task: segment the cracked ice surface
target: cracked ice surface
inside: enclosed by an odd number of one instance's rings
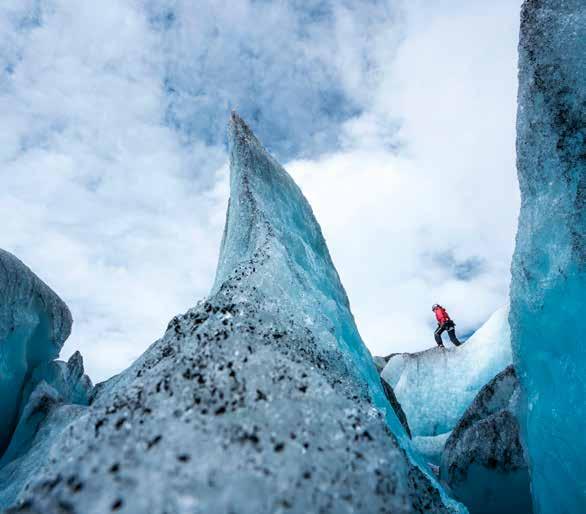
[[[496,375],[511,363],[510,333],[508,322],[508,307],[498,310],[463,346],[442,349],[434,348],[422,352],[392,355],[380,376],[391,386],[406,415],[413,436],[415,445],[431,455],[438,456],[438,448],[466,410],[480,389]]]
[[[112,511],[186,513],[357,513],[465,512],[464,508],[446,497],[440,486],[414,460],[406,433],[387,400],[374,365],[359,336],[345,294],[309,205],[286,172],[268,155],[241,119],[234,115],[230,127],[231,197],[217,277],[211,296],[186,313],[171,320],[165,333],[126,371],[94,389],[91,406],[71,414],[71,405],[54,409],[30,451],[41,465],[28,489],[17,492],[21,502],[18,512],[51,514],[66,506],[69,513],[94,514]],[[64,431],[49,433],[53,419]]]
[[[516,366],[526,401],[522,424],[522,435],[528,450],[534,503],[537,513],[571,513],[586,512],[586,438],[584,434],[586,415],[586,362],[584,316],[586,308],[586,58],[586,3],[582,0],[533,0],[525,2],[522,10],[519,70],[518,129],[517,139],[518,173],[522,200],[516,247],[512,266],[511,313],[512,344]]]
[[[25,379],[35,366],[52,361],[57,356],[64,342],[70,334],[72,323],[72,318],[68,307],[51,289],[17,258],[8,252],[0,249],[0,289],[2,296],[0,303],[0,413],[0,455],[6,447],[16,424]]]

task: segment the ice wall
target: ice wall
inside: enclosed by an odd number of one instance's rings
[[[423,449],[429,446],[429,454],[437,454],[436,447],[440,446],[468,407],[480,389],[496,375],[511,363],[510,334],[508,322],[508,308],[504,307],[495,313],[466,343],[459,347],[435,348],[412,354],[397,354],[391,356],[381,375],[384,380],[391,385],[406,415],[415,443]],[[442,436],[438,440],[430,439],[438,436]]]
[[[72,323],[72,317],[67,306],[57,295],[24,264],[12,254],[0,249],[0,338],[0,426],[0,456],[6,447],[17,422],[17,416],[22,398],[24,383],[34,367],[50,361],[57,357],[64,342],[70,334]]]
[[[520,45],[517,154],[522,203],[512,273],[510,317],[514,357],[526,400],[522,433],[529,452],[533,496],[536,513],[586,513],[586,438],[584,434],[586,415],[586,361],[584,315],[586,307],[586,3],[582,0],[531,0],[525,2],[522,8]]]
[[[90,406],[72,413],[70,405],[55,409],[40,427],[29,452],[8,465],[20,480],[18,487],[0,475],[0,498],[18,499],[21,514],[60,512],[65,503],[71,512],[87,514],[121,511],[131,514],[148,512],[241,514],[330,512],[349,514],[358,512],[433,513],[465,512],[464,508],[449,498],[411,452],[408,436],[387,400],[374,365],[357,332],[345,294],[309,205],[286,172],[269,156],[241,119],[234,115],[230,125],[231,198],[216,283],[210,297],[171,321],[165,333],[128,370],[94,389]]]

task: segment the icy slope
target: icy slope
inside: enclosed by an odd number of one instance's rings
[[[512,364],[483,387],[456,426],[447,441],[441,457],[441,468],[440,475],[443,481],[447,482],[456,496],[466,504],[471,514],[532,514],[528,468],[520,441],[517,417],[517,406],[519,395],[519,383]]]
[[[430,446],[429,453],[437,453],[445,441],[448,432],[452,430],[481,388],[497,374],[511,363],[510,335],[507,317],[509,309],[503,308],[498,311],[462,346],[443,349],[435,348],[412,354],[398,354],[391,356],[381,375],[392,387],[406,415],[416,445]],[[432,440],[424,439],[437,436],[441,438]]]
[[[15,492],[11,481],[4,485],[21,499],[20,513],[58,513],[66,506],[68,513],[91,514],[121,511],[134,514],[149,512],[184,513],[358,513],[465,512],[461,506],[446,498],[434,481],[408,457],[409,439],[387,400],[372,361],[357,332],[348,303],[319,228],[304,197],[284,170],[269,156],[242,121],[235,115],[230,126],[231,198],[216,283],[209,299],[171,321],[164,336],[152,345],[130,369],[96,388],[89,408],[71,413],[71,406],[57,408],[42,426],[30,452],[19,459],[33,477],[29,487]]]
[[[21,261],[11,254],[0,249],[0,337],[0,424],[0,456],[8,444],[12,432],[16,426],[24,382],[27,376],[35,366],[49,362],[57,357],[64,342],[70,334],[72,322],[71,314],[65,303]]]
[[[517,240],[512,269],[511,304],[511,323],[514,358],[526,400],[522,433],[529,452],[533,496],[536,512],[565,514],[586,512],[586,348],[585,343],[586,279],[586,4],[583,0],[534,0],[525,2],[522,12],[520,51],[518,134],[517,138],[518,172],[522,201]]]

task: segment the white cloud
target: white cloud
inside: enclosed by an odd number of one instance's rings
[[[205,295],[212,282],[227,198],[223,129],[228,108],[238,106],[265,142],[281,159],[298,159],[289,167],[306,192],[323,227],[367,344],[377,353],[420,348],[430,345],[429,306],[434,300],[448,304],[463,329],[475,327],[505,299],[517,204],[514,164],[514,118],[517,0],[490,3],[449,1],[405,3],[402,17],[391,2],[254,2],[250,0],[192,2],[157,0],[104,0],[98,4],[53,0],[5,1],[0,8],[0,103],[4,119],[0,132],[0,215],[4,221],[0,245],[23,259],[67,301],[75,317],[74,330],[62,356],[80,348],[92,377],[100,380],[124,368],[164,331],[167,321]],[[481,260],[480,272],[465,282],[455,277],[474,265]]]
[[[360,118],[346,124],[348,152],[335,154],[316,161],[299,161],[289,166],[308,196],[323,227],[350,298],[363,338],[375,354],[422,349],[433,344],[431,304],[437,302],[446,305],[463,333],[474,329],[507,300],[510,264],[519,202],[515,166],[516,56],[519,2],[506,1],[491,3],[448,1],[438,3],[420,2],[406,4],[404,38],[373,93],[371,108]],[[378,119],[395,116],[401,120],[401,152],[385,150],[385,133],[376,129]]]
[[[182,149],[174,131],[164,125],[164,97],[157,35],[150,29],[142,12],[131,2],[104,1],[98,6],[65,2],[43,2],[39,21],[23,30],[21,20],[29,16],[34,3],[11,9],[13,39],[20,44],[18,62],[5,77],[0,98],[2,109],[13,122],[4,124],[1,131],[2,187],[0,194],[0,215],[5,222],[0,244],[24,260],[66,300],[74,315],[74,331],[63,352],[64,357],[79,347],[93,377],[101,379],[122,369],[162,332],[168,320],[203,296],[211,283],[222,226],[214,212],[223,210],[225,202],[206,193],[188,174],[192,156]],[[210,160],[224,162],[223,150],[200,146]]]

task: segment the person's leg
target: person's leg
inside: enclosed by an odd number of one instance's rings
[[[435,330],[434,335],[435,340],[438,346],[442,347],[444,346],[443,343],[441,335],[445,329],[443,326],[437,326],[439,327]]]
[[[449,327],[447,331],[451,342],[456,346],[460,346],[462,344],[461,343],[458,339],[455,332],[455,326],[452,324],[450,328]]]

